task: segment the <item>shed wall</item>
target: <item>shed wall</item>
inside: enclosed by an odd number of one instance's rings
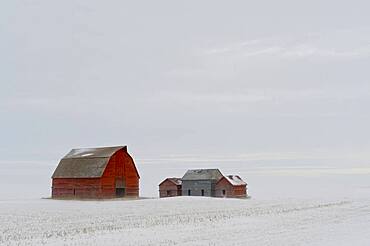
[[[237,198],[243,198],[247,196],[247,194],[246,185],[242,185],[234,186],[228,182],[225,178],[223,178],[216,184],[215,195],[216,197],[220,197]],[[225,195],[223,194],[223,190],[225,191]]]
[[[194,196],[202,196],[202,190],[204,190],[204,196],[206,196],[211,197],[215,195],[214,191],[215,185],[215,181],[211,180],[183,180],[182,183],[182,195],[184,196],[188,196],[188,192],[190,189],[191,194],[189,195]]]

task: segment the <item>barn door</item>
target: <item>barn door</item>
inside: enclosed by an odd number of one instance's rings
[[[116,193],[116,197],[124,197],[126,194],[125,185],[125,181],[124,177],[116,177],[115,183]]]
[[[116,188],[116,197],[124,197],[125,195],[125,188]]]

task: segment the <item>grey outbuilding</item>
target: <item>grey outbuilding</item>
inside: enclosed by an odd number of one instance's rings
[[[219,169],[198,169],[194,170],[188,170],[182,178],[182,196],[202,196],[215,197],[215,188],[216,184],[223,176]]]

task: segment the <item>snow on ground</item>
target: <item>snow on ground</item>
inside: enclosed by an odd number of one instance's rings
[[[179,198],[137,200],[133,201],[67,201],[39,200],[0,202],[1,225],[0,244],[5,245],[167,245],[287,245],[363,245],[369,245],[370,237],[368,230],[370,222],[370,200],[353,201],[349,200],[321,201],[301,201],[288,200],[266,201],[202,198],[177,197]]]
[[[155,198],[136,200],[84,201],[65,201],[46,199],[40,199],[50,193],[50,175],[55,165],[20,163],[12,163],[8,165],[3,164],[0,176],[0,245],[190,245],[370,245],[370,168],[334,167],[275,167],[259,167],[236,165],[218,165],[225,174],[239,174],[248,181],[251,199],[238,200],[234,199],[183,197],[160,199]],[[155,164],[160,166],[140,165],[142,193],[149,197],[157,195],[157,183],[169,173],[182,173],[184,165]]]

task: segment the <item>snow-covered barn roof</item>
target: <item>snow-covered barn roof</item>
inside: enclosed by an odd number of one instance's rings
[[[77,149],[73,149],[64,157],[60,161],[57,167],[52,176],[52,178],[92,178],[101,177],[111,157],[119,150],[128,148],[125,146],[115,146],[113,147],[87,148]]]
[[[231,184],[235,186],[244,185],[248,184],[247,183],[243,181],[240,177],[241,176],[235,175],[228,175],[224,176],[227,181]]]

